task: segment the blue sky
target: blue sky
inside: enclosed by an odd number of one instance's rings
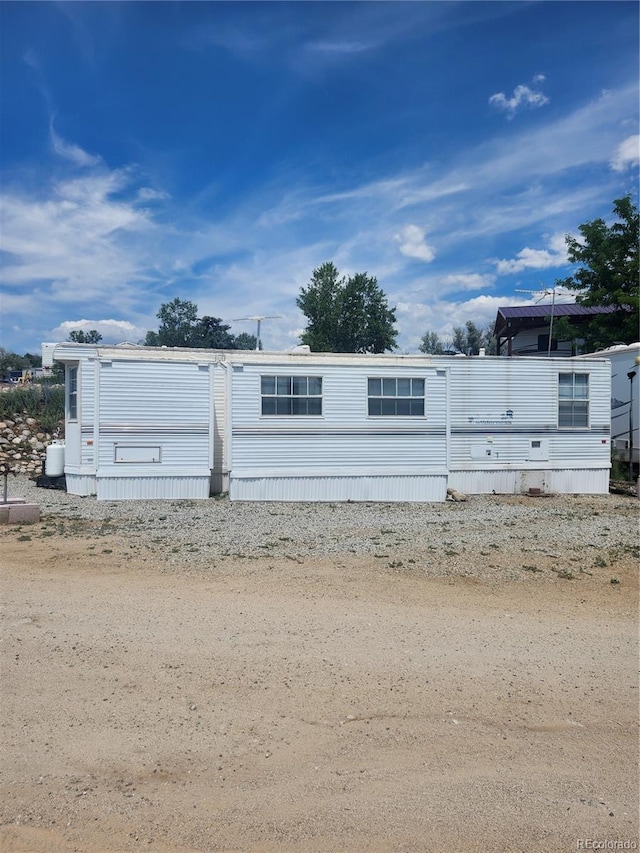
[[[66,340],[70,328],[99,329],[106,342],[137,341],[158,325],[157,308],[176,297],[196,302],[200,313],[224,318],[234,333],[255,332],[255,323],[230,321],[249,315],[281,315],[262,324],[265,349],[295,346],[305,322],[294,301],[315,267],[331,259],[344,275],[364,271],[374,276],[397,311],[399,352],[414,352],[426,330],[443,334],[471,319],[481,327],[494,321],[498,305],[526,304],[531,299],[517,290],[542,290],[569,273],[563,236],[594,217],[610,218],[613,199],[638,188],[638,4],[634,2],[234,2],[1,3],[1,49],[2,319],[0,345],[14,352],[38,351],[41,341]]]

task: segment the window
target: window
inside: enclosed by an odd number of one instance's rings
[[[543,334],[538,336],[538,343],[537,348],[539,352],[547,352],[549,349],[549,334]],[[558,351],[558,340],[552,337],[551,342],[551,351]]]
[[[558,424],[560,428],[579,427],[587,428],[589,424],[589,397],[588,374],[574,373],[559,373],[559,395]]]
[[[77,388],[78,372],[78,366],[67,367],[67,414],[69,420],[77,420],[77,398],[78,392]]]
[[[272,376],[261,376],[262,415],[291,416],[299,416],[322,415],[322,378],[317,376]]]
[[[368,415],[373,416],[425,416],[425,380],[416,378],[368,378]]]

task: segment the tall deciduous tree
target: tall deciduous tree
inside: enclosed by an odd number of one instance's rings
[[[218,318],[206,315],[201,318],[198,317],[198,306],[193,302],[176,298],[170,302],[162,304],[156,316],[161,320],[158,332],[148,331],[144,342],[146,346],[186,347],[216,349],[254,349],[256,344],[255,336],[243,333],[236,338],[230,331],[230,326]]]
[[[480,349],[483,345],[484,337],[483,332],[471,321],[467,321],[464,327],[455,327],[453,330],[453,344],[455,349],[466,355],[477,355]]]
[[[191,346],[197,322],[197,305],[190,301],[176,298],[170,302],[162,304],[156,316],[161,320],[158,332],[148,332],[145,341],[145,345],[152,346],[186,347]]]
[[[395,309],[390,309],[385,295],[374,278],[365,273],[359,273],[347,279],[339,277],[338,269],[330,261],[314,270],[308,287],[302,288],[296,303],[308,319],[308,324],[300,339],[314,351],[338,352],[381,353],[395,348],[397,335]]]
[[[208,316],[204,316],[197,321],[193,329],[189,346],[216,349],[231,349],[235,348],[235,340],[233,335],[229,333],[230,326],[226,324],[219,318]]]
[[[339,320],[340,296],[346,280],[340,277],[337,269],[332,262],[326,262],[313,271],[308,287],[302,289],[295,303],[307,318],[307,326],[301,336],[301,342],[317,352],[326,352],[337,351],[337,332]]]
[[[579,226],[580,240],[567,235],[566,240],[569,262],[581,265],[573,274],[556,284],[578,291],[577,302],[587,306],[610,306],[615,309],[612,313],[595,316],[588,324],[584,333],[585,343],[582,350],[587,350],[610,345],[616,341],[631,343],[638,340],[638,312],[640,308],[639,289],[639,262],[638,247],[640,236],[640,216],[629,195],[613,201],[613,210],[617,220],[611,225],[599,218]]]

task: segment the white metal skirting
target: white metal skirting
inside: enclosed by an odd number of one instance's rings
[[[211,475],[201,476],[147,476],[136,475],[129,477],[111,477],[97,478],[97,500],[171,499],[208,499],[210,495]]]
[[[449,486],[468,494],[518,494],[527,493],[530,488],[537,488],[546,493],[575,494],[607,494],[609,490],[609,468],[603,469],[516,470],[476,471],[452,471],[449,476]]]
[[[95,475],[90,475],[71,473],[65,473],[66,487],[66,493],[85,497],[97,494],[97,484]]]
[[[433,476],[312,476],[235,477],[231,474],[229,494],[231,500],[258,501],[294,501],[317,502],[347,501],[362,502],[441,502],[446,499],[447,478],[443,475]]]

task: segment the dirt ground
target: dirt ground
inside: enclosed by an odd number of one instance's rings
[[[142,539],[132,559],[130,540],[101,538],[28,535],[25,528],[2,533],[3,650],[2,655],[2,795],[0,843],[6,853],[114,853],[118,851],[421,851],[574,851],[584,842],[638,843],[638,597],[636,560],[630,556],[610,570],[567,580],[558,575],[491,582],[469,577],[425,577],[362,557],[285,562],[230,559],[213,574],[198,569],[166,570],[158,556],[151,562]]]

